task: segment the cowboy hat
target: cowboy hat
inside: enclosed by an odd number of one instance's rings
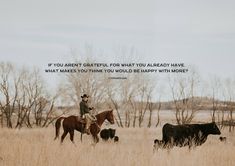
[[[87,98],[90,97],[86,94],[82,94],[84,95],[80,97],[83,98],[85,97]]]

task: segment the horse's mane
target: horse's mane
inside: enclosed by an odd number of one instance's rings
[[[113,110],[111,109],[109,110],[103,111],[97,114],[96,117],[99,116],[100,116],[107,113],[107,112],[111,112]]]

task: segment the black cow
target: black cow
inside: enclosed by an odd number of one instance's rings
[[[193,146],[197,146],[201,145],[206,142],[208,135],[212,134],[213,135],[220,135],[221,133],[215,122],[211,122],[213,123],[199,124],[193,124],[177,125],[165,124],[162,129],[162,132],[163,136],[162,141],[156,140],[154,146],[157,147],[164,147],[162,148],[168,147],[170,148],[174,146],[180,146],[178,147],[189,146],[190,149]]]
[[[116,130],[114,129],[108,128],[110,129],[105,129],[101,130],[100,135],[101,138],[105,141],[107,141],[109,138],[112,139],[115,137]]]

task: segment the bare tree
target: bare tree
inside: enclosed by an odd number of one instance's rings
[[[63,82],[60,86],[61,91],[65,92],[64,93],[63,98],[64,96],[64,100],[69,100],[71,105],[75,105],[77,109],[79,108],[79,104],[81,99],[81,95],[84,93],[88,93],[91,98],[91,102],[94,107],[99,109],[101,105],[106,99],[104,93],[106,86],[107,74],[103,73],[99,73],[99,74],[91,72],[81,72],[81,69],[84,69],[83,67],[78,67],[76,68],[78,72],[66,74],[65,78],[63,78]],[[93,55],[94,53],[92,47],[87,46],[84,53],[80,53],[80,54],[76,56],[74,52],[75,63],[92,63],[94,62]],[[93,68],[85,67],[86,71]],[[86,57],[85,59],[81,57]]]
[[[143,83],[143,85],[140,89],[140,99],[141,99],[139,103],[139,127],[141,127],[144,120],[144,118],[146,114],[146,113],[149,109],[150,108],[151,108],[150,104],[152,99],[152,93],[154,89],[154,88],[152,85],[151,87],[147,80],[147,83]],[[151,120],[151,119],[152,118],[148,119]],[[151,110],[150,113],[151,115]]]
[[[235,109],[235,81],[230,79],[226,79],[224,85],[224,91],[225,109],[227,113],[228,111],[227,123],[228,121],[229,128],[229,132],[231,132],[234,128],[234,126],[233,113]]]
[[[132,126],[135,127],[135,125],[137,117],[137,106],[138,108],[136,101],[137,92],[139,87],[138,79],[137,75],[133,74],[134,75],[129,75],[128,79],[120,85],[121,88],[119,93],[120,93],[122,97],[122,101],[123,109],[125,112],[125,127],[130,127],[131,125],[131,121],[133,120]]]
[[[216,120],[216,113],[217,115],[218,120],[217,118],[218,122],[219,120],[220,115],[218,111],[220,110],[218,110],[220,107],[220,101],[219,101],[221,86],[221,82],[219,78],[217,77],[213,77],[210,81],[210,85],[209,83],[210,88],[209,88],[211,91],[212,109],[211,114],[211,118],[212,122],[215,122]]]
[[[56,109],[54,109],[54,105],[55,101],[60,94],[57,94],[51,98],[46,89],[44,82],[38,69],[35,69],[31,71],[24,68],[13,67],[13,64],[9,63],[0,63],[0,101],[1,123],[3,127],[6,123],[6,127],[12,128],[14,124],[15,128],[20,128],[25,125],[28,127],[32,127],[35,125],[41,127],[45,127],[52,123],[57,117],[62,115],[64,112],[62,114],[58,114]]]
[[[6,123],[7,127],[12,128],[12,116],[16,105],[16,101],[18,96],[18,85],[20,78],[18,77],[14,77],[14,69],[12,64],[8,63],[2,63],[4,62],[0,63],[0,88],[1,96],[0,107],[2,115],[1,117],[4,118],[4,115],[6,119]],[[2,120],[3,122],[3,119]]]
[[[157,127],[159,125],[160,121],[160,114],[159,113],[161,109],[161,104],[160,100],[159,100],[157,108],[157,121],[155,127]]]
[[[196,86],[197,87],[199,83],[199,78],[198,74],[194,71],[190,71],[192,72],[188,75],[183,76],[185,77],[177,77],[172,81],[170,78],[169,81],[175,110],[175,114],[176,120],[178,124],[183,124],[190,123],[193,119],[195,115],[195,114],[199,108],[198,105],[200,105],[201,100],[199,97],[195,97]]]
[[[152,101],[153,89],[154,91],[155,86],[153,80],[151,80],[146,76],[140,74],[136,74],[136,75],[129,76],[128,81],[125,81],[125,83],[123,83],[122,90],[123,101],[125,101],[125,104],[126,108],[124,108],[128,111],[125,111],[126,123],[126,127],[130,127],[130,123],[132,120],[132,127],[136,127],[136,123],[140,128],[141,126],[144,121],[146,113],[146,112],[150,110],[148,109],[153,107],[149,106],[149,105]]]
[[[60,95],[60,91],[58,91],[55,95],[49,94],[48,93],[43,80],[40,73],[38,69],[34,69],[32,72],[25,70],[22,71],[21,78],[22,78],[20,83],[21,93],[19,100],[17,100],[18,106],[17,115],[18,113],[17,123],[15,127],[21,128],[24,124],[28,127],[33,127],[34,124],[38,127],[46,127],[50,124],[60,116],[64,114],[68,110],[66,110],[61,113],[57,113],[57,109],[53,108],[56,100],[59,96]]]
[[[105,91],[108,98],[106,100],[107,104],[108,102],[109,107],[114,108],[117,115],[116,117],[115,115],[115,120],[118,126],[120,127],[124,127],[121,116],[120,111],[121,104],[120,101],[121,103],[121,98],[118,98],[118,92],[119,88],[118,88],[117,84],[110,79],[107,79],[106,85],[106,89]]]

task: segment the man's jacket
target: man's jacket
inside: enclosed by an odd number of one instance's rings
[[[90,107],[89,109],[88,103],[82,100],[80,103],[80,116],[83,117],[83,115],[90,112]]]

